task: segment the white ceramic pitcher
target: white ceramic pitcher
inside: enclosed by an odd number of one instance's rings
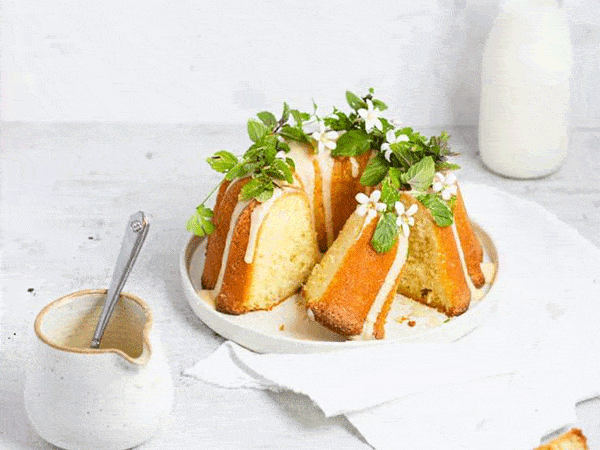
[[[93,334],[106,294],[106,290],[86,290],[67,295],[46,306],[37,316],[35,324],[34,350],[29,362],[25,387],[25,407],[32,424],[41,437],[59,447],[70,450],[116,450],[130,448],[146,441],[155,434],[161,422],[171,410],[173,402],[173,387],[166,359],[155,329],[150,309],[142,300],[130,294],[122,293],[98,350],[89,348]]]

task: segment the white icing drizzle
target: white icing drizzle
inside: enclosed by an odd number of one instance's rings
[[[252,264],[255,251],[255,246],[258,232],[266,215],[269,211],[272,205],[283,193],[283,189],[276,188],[273,193],[270,199],[256,206],[251,213],[251,221],[248,244],[246,250],[244,261],[248,264]]]
[[[222,286],[225,270],[227,265],[229,252],[233,234],[237,221],[243,210],[248,205],[250,201],[238,201],[232,213],[230,223],[229,229],[226,240],[226,244],[223,252],[220,270],[218,278],[214,290],[217,294],[220,292]]]
[[[316,158],[320,168],[322,185],[322,198],[324,207],[327,242],[328,247],[332,246],[334,236],[333,227],[333,222],[331,206],[331,188],[332,174],[335,160],[334,160],[329,151],[323,151],[318,154]]]
[[[400,232],[398,246],[394,260],[387,274],[383,283],[380,288],[365,320],[361,334],[351,337],[352,340],[369,340],[374,339],[374,326],[380,311],[381,311],[390,292],[393,288],[402,268],[406,261],[408,252],[408,239]]]
[[[349,159],[350,161],[352,173],[352,177],[355,178],[357,178],[359,174],[359,171],[360,167],[357,161],[354,157],[350,157]]]
[[[468,273],[466,262],[460,239],[459,235],[457,230],[455,220],[451,226],[451,227],[456,245],[458,250],[464,277],[467,283],[469,289],[471,293],[471,303],[480,300],[485,294],[484,289],[478,289],[474,286],[472,281]]]
[[[310,205],[314,221],[314,195],[315,173],[313,162],[314,157],[310,148],[294,141],[291,141],[287,143],[290,147],[289,157],[294,160],[295,168],[295,172],[301,181],[303,189],[309,197]]]

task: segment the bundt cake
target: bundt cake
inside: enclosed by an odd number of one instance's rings
[[[447,147],[448,135],[426,138],[409,128],[399,128],[377,114],[386,108],[384,103],[374,98],[372,90],[362,99],[349,92],[345,96],[353,110],[349,115],[335,108],[333,114],[324,118],[292,110],[285,103],[281,120],[266,111],[248,122],[248,132],[253,144],[241,158],[224,151],[218,152],[207,160],[214,169],[225,174],[213,212],[201,204],[186,226],[199,236],[208,235],[202,287],[215,293],[217,311],[233,314],[272,308],[301,287],[308,314],[321,324],[345,336],[366,339],[383,339],[386,319],[397,293],[438,310],[450,317],[464,312],[486,282],[481,267],[483,249],[471,226],[453,171],[457,166],[446,161],[453,154]]]

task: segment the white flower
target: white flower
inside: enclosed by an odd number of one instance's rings
[[[395,130],[389,130],[386,134],[386,143],[382,144],[381,148],[384,152],[384,157],[389,161],[393,152],[390,147],[391,144],[395,144],[401,142],[405,142],[409,141],[409,137],[407,135],[403,134],[396,136]]]
[[[277,153],[275,157],[282,160],[286,160],[286,155],[285,151],[282,150],[278,152]]]
[[[403,232],[404,236],[408,238],[410,231],[410,226],[413,226],[415,222],[413,216],[417,212],[418,208],[416,204],[411,205],[406,211],[403,202],[396,201],[395,205],[395,209],[398,216],[396,222],[397,226],[401,227]]]
[[[311,135],[316,132],[318,131],[320,122],[317,117],[313,116],[307,121],[302,123],[302,129],[307,135]]]
[[[325,126],[321,121],[319,124],[319,130],[313,133],[312,133],[311,137],[317,141],[318,145],[318,151],[321,152],[325,150],[325,149],[332,150],[336,148],[336,141],[339,135],[336,131],[326,131]]]
[[[372,129],[374,127],[378,129],[382,131],[382,124],[380,120],[377,115],[378,110],[375,110],[373,104],[371,100],[367,100],[367,109],[362,108],[357,111],[360,116],[365,122],[365,128],[368,134]]]
[[[449,173],[446,177],[443,173],[437,172],[434,177],[434,181],[432,185],[432,189],[434,193],[440,192],[443,199],[447,201],[453,196],[457,195],[457,179],[453,173]]]
[[[360,193],[356,195],[356,200],[360,203],[356,211],[358,215],[362,217],[366,215],[369,220],[375,216],[377,212],[381,212],[385,211],[387,207],[385,203],[378,202],[381,196],[381,191],[375,189],[369,197],[365,193]]]

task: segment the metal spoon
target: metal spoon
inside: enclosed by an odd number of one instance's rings
[[[91,344],[91,348],[99,348],[101,339],[108,324],[111,316],[118,301],[122,290],[140,251],[148,232],[149,226],[148,220],[141,210],[131,216],[128,222],[115,269],[113,275],[112,280],[107,293],[106,299],[95,330]]]

